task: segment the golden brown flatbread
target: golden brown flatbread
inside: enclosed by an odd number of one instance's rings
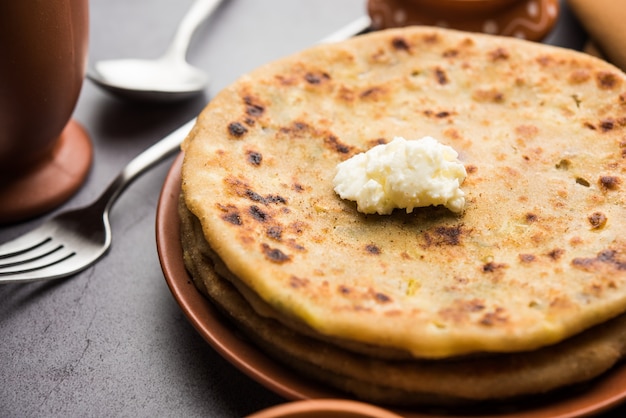
[[[436,406],[458,407],[473,406],[482,401],[503,402],[507,403],[484,406],[492,411],[494,407],[503,406],[510,408],[515,400],[521,406],[520,398],[532,395],[534,404],[543,400],[536,395],[550,394],[557,389],[579,390],[576,384],[588,381],[613,367],[626,352],[626,315],[622,315],[558,344],[529,352],[499,354],[436,360],[421,360],[405,358],[380,358],[379,353],[367,352],[362,348],[346,347],[339,341],[328,342],[309,333],[298,332],[271,318],[258,314],[228,278],[232,276],[205,240],[199,220],[187,209],[181,197],[179,208],[184,259],[196,285],[216,306],[262,349],[276,360],[304,374],[360,399],[376,403],[399,406]]]
[[[626,76],[611,65],[581,53],[519,40],[433,28],[414,27],[370,33],[341,43],[318,46],[264,66],[242,77],[211,100],[183,145],[182,187],[185,206],[199,222],[214,261],[225,266],[220,273],[259,316],[275,320],[296,334],[374,361],[402,361],[447,360],[524,352],[554,345],[626,312]],[[467,207],[459,215],[441,207],[416,208],[411,214],[398,210],[387,216],[360,214],[354,203],[340,199],[332,188],[337,163],[397,136],[412,139],[431,136],[455,149],[468,174],[463,186]],[[597,374],[620,358],[622,350],[614,347],[597,357],[588,371],[539,387],[545,390]],[[197,271],[201,262],[188,259],[188,269]],[[526,391],[517,387],[505,396]],[[422,390],[411,386],[411,395]]]

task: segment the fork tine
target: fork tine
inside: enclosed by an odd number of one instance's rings
[[[35,268],[12,272],[0,272],[0,284],[13,283],[23,283],[44,280],[52,280],[67,277],[84,269],[89,266],[79,262],[73,262],[72,260],[76,259],[75,254],[71,254],[62,259],[53,262],[47,265],[39,266]],[[64,269],[60,270],[56,264],[63,263]]]
[[[33,251],[22,254],[18,257],[9,258],[4,260],[0,264],[0,276],[4,276],[39,270],[55,265],[76,255],[75,251],[73,251],[61,244],[51,244],[53,245],[44,246],[36,249],[42,251]]]
[[[33,260],[29,263],[22,263],[6,266],[0,266],[0,277],[5,277],[17,275],[21,275],[25,273],[33,273],[37,272],[39,275],[48,276],[43,270],[47,268],[55,266],[60,263],[66,261],[77,254],[74,252],[66,252],[62,253],[58,252],[54,258],[42,258]],[[13,278],[13,280],[18,280],[17,278]]]
[[[37,242],[35,242],[29,246],[25,247],[21,247],[15,248],[16,246],[11,247],[8,252],[0,254],[0,266],[3,265],[2,260],[8,259],[15,260],[21,256],[26,255],[32,252],[40,250],[43,246],[44,249],[46,246],[52,239],[51,237],[43,237]]]
[[[51,239],[47,239],[39,244],[26,250],[0,257],[0,272],[11,267],[24,266],[34,262],[41,261],[45,263],[49,260],[57,258],[64,249],[62,244],[53,242]]]
[[[47,224],[42,224],[41,226],[25,234],[10,241],[0,244],[0,260],[25,253],[37,247],[52,238],[52,232]]]
[[[61,243],[53,239],[54,228],[44,224],[40,227],[14,240],[0,245],[0,277],[5,279],[0,281],[15,280],[15,275],[36,272],[59,263],[75,255],[76,254]]]

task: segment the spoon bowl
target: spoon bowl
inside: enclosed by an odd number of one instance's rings
[[[203,92],[208,85],[209,77],[205,72],[189,64],[186,60],[186,53],[194,31],[215,10],[222,0],[196,0],[181,22],[171,44],[165,53],[159,58],[151,60],[143,59],[126,59],[108,60],[96,62],[92,71],[88,72],[87,77],[98,86],[118,97],[140,101],[164,102],[185,100]]]
[[[207,87],[209,80],[208,74],[201,70],[184,62],[162,59],[154,60],[126,59],[102,61],[95,64],[94,74],[90,75],[90,79],[99,86],[120,97],[143,101],[174,101],[188,99],[200,93]]]

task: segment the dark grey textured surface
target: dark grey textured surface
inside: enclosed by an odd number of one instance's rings
[[[248,378],[220,357],[193,329],[174,300],[164,280],[157,258],[154,227],[157,199],[172,158],[143,176],[126,191],[112,210],[113,246],[107,256],[91,268],[69,279],[52,283],[12,284],[0,286],[0,417],[73,416],[242,416],[285,401]],[[365,12],[364,0],[227,0],[211,20],[197,31],[188,59],[212,74],[211,86],[203,97],[175,106],[148,106],[125,103],[111,97],[86,80],[74,117],[89,131],[95,148],[94,165],[85,186],[63,208],[89,203],[133,156],[196,114],[215,93],[255,66],[304,48]],[[156,57],[163,51],[192,0],[91,0],[90,60],[123,57]],[[558,27],[547,41],[579,49],[585,37],[566,10]],[[0,243],[25,232],[43,221],[48,215],[30,221],[0,228]]]

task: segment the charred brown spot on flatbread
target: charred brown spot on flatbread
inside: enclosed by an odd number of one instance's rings
[[[443,68],[437,67],[434,70],[435,77],[438,84],[442,85],[446,85],[450,82],[448,76],[446,72]]]
[[[402,37],[394,37],[392,40],[392,46],[394,50],[408,51],[410,50],[410,46],[406,39]]]
[[[255,220],[259,222],[267,222],[270,217],[270,215],[266,212],[256,205],[251,205],[248,210],[248,212],[252,217]]]
[[[541,65],[540,66],[544,67],[548,67],[554,65],[555,65],[555,59],[552,55],[548,54],[542,54],[544,55],[540,55],[536,58],[536,62]]]
[[[499,47],[491,51],[489,51],[488,55],[491,61],[507,60],[510,56],[508,50],[502,47]]]
[[[425,243],[425,247],[438,246],[455,246],[460,245],[462,239],[466,233],[463,225],[455,225],[453,226],[438,226],[430,230],[423,232],[423,235]]]
[[[615,176],[610,176],[606,175],[604,176],[600,176],[598,183],[603,191],[613,191],[617,190],[620,186],[622,182],[620,178]]]
[[[232,137],[236,138],[240,138],[244,136],[248,131],[248,130],[242,123],[238,122],[231,122],[228,126],[228,131]]]
[[[454,323],[459,324],[468,323],[472,317],[475,317],[477,313],[485,310],[486,307],[484,299],[474,298],[469,300],[463,299],[457,299],[449,306],[439,311],[438,315],[442,318]]]
[[[550,250],[547,254],[547,255],[551,260],[556,261],[560,259],[565,253],[565,250],[561,248],[557,248]]]
[[[370,288],[364,289],[359,289],[345,285],[341,285],[337,287],[338,293],[354,302],[354,304],[348,309],[360,311],[372,311],[364,304],[372,302],[376,304],[385,305],[393,302],[393,299],[388,295]]]
[[[392,302],[392,298],[389,296],[383,293],[379,292],[374,292],[374,297],[377,302],[382,303],[387,303]]]
[[[280,225],[273,225],[269,227],[268,227],[266,231],[266,235],[270,238],[277,241],[282,241],[283,229]]]
[[[303,234],[308,227],[307,223],[300,221],[293,221],[289,226],[289,230],[294,234],[299,235]]]
[[[344,86],[342,86],[338,89],[337,93],[337,97],[340,101],[345,102],[349,104],[355,101],[357,96],[356,92],[352,89],[350,89]]]
[[[297,82],[297,78],[292,76],[288,76],[283,74],[278,74],[274,76],[277,83],[285,87],[294,86]]]
[[[440,37],[438,33],[428,33],[423,35],[421,39],[422,39],[424,43],[431,45],[436,44],[440,42]]]
[[[342,142],[334,135],[329,135],[324,138],[324,143],[332,150],[341,154],[350,154],[354,147],[351,146]]]
[[[501,307],[496,307],[492,312],[488,312],[484,314],[484,315],[480,320],[480,324],[486,326],[494,326],[498,324],[505,323],[508,321],[508,316],[505,308]]]
[[[580,84],[585,82],[591,79],[591,74],[589,70],[585,69],[574,69],[569,75],[568,81],[573,84]]]
[[[278,264],[282,264],[290,261],[291,257],[283,252],[280,248],[274,248],[263,242],[262,246],[262,250],[266,257],[270,262]]]
[[[377,138],[369,141],[367,143],[370,148],[379,145],[383,145],[389,142],[384,138]]]
[[[292,122],[289,126],[280,126],[280,132],[291,136],[295,138],[304,138],[308,136],[315,133],[315,130],[310,125],[303,121],[297,120]]]
[[[460,53],[460,51],[459,50],[455,48],[451,48],[451,49],[446,50],[442,53],[442,57],[447,58],[453,58],[457,57]]]
[[[496,88],[492,88],[488,89],[475,89],[471,97],[478,102],[483,102],[502,103],[505,101],[505,97],[504,93]]]
[[[306,250],[307,250],[305,246],[299,243],[294,239],[288,239],[286,243],[289,247],[290,248],[296,251],[301,252],[306,252]]]
[[[263,159],[261,153],[256,151],[249,150],[246,154],[247,154],[247,161],[251,164],[255,166],[257,166],[261,165]]]
[[[360,99],[365,100],[370,100],[377,101],[382,99],[387,93],[386,88],[379,86],[373,86],[375,87],[370,87],[366,89],[359,94]]]
[[[246,114],[252,117],[257,118],[261,117],[265,111],[265,106],[263,105],[254,98],[250,96],[244,97],[244,102],[246,106]]]
[[[338,291],[343,295],[348,295],[352,293],[352,289],[349,287],[345,285],[339,285],[337,288]]]
[[[223,180],[226,187],[230,194],[245,198],[252,201],[261,203],[265,205],[274,204],[286,204],[287,200],[283,196],[276,194],[268,194],[264,196],[254,191],[248,182],[242,179],[239,179],[232,176],[228,176]]]
[[[369,254],[373,255],[377,255],[381,254],[381,250],[380,247],[374,244],[367,244],[365,247],[365,251]]]
[[[621,86],[623,78],[613,72],[604,71],[600,71],[596,73],[596,79],[597,85],[600,89],[607,90],[611,90],[619,88]]]
[[[310,282],[311,281],[305,278],[301,278],[296,276],[291,276],[290,279],[290,286],[297,289],[307,287]]]
[[[592,228],[595,229],[599,229],[605,226],[608,220],[605,214],[601,212],[594,212],[594,213],[588,216],[589,223],[590,223]]]
[[[521,254],[520,253],[519,258],[522,263],[530,263],[534,261],[536,261],[537,257],[533,254]]]
[[[613,119],[605,119],[600,121],[599,125],[602,132],[607,132],[612,130],[616,127],[615,122]]]
[[[600,252],[594,257],[577,257],[572,260],[572,265],[577,268],[590,272],[597,271],[611,270],[624,271],[626,270],[626,258],[624,255],[620,255],[616,250],[608,249]]]
[[[525,214],[524,218],[527,223],[532,223],[536,222],[539,218],[538,215],[532,212],[529,212]]]
[[[243,223],[239,210],[236,206],[232,205],[218,205],[219,209],[223,214],[221,218],[232,225],[241,226]]]
[[[591,130],[597,130],[597,127],[592,123],[588,121],[585,121],[583,124],[583,126]]]
[[[449,110],[434,110],[428,109],[423,111],[424,115],[428,117],[431,117],[439,119],[447,118],[455,115],[455,111]]]
[[[331,77],[328,73],[322,72],[307,72],[304,77],[307,82],[308,83],[314,85],[318,85],[323,83],[329,81]]]
[[[509,266],[505,263],[499,263],[491,261],[486,263],[482,266],[482,271],[485,273],[496,273],[501,272]]]
[[[233,176],[229,176],[224,179],[224,182],[228,188],[230,193],[239,196],[249,196],[252,191],[251,190],[249,185],[246,181],[237,178]]]

